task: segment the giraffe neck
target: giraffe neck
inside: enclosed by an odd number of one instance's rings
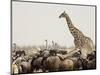
[[[69,16],[66,14],[65,18],[66,18],[67,23],[70,31],[73,36],[74,38],[76,34],[75,30],[77,29],[73,24]]]
[[[65,16],[69,29],[72,28],[74,28],[74,26],[69,16],[66,14]]]
[[[65,16],[69,29],[71,33],[74,38],[77,38],[80,32],[81,37],[82,36],[84,36],[83,33],[74,26],[69,16],[66,14]]]

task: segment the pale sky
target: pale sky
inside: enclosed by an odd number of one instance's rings
[[[66,20],[63,18],[59,19],[59,15],[64,11],[69,15],[75,27],[76,27],[84,33],[84,35],[85,35],[91,38],[95,44],[95,7],[87,6],[81,6],[69,5],[51,4],[37,3],[19,2],[13,2],[12,5],[12,33],[13,42],[21,46],[26,45],[43,45],[45,43],[44,40],[48,39],[49,44],[52,44],[52,40],[58,43],[59,45],[68,47],[73,46],[74,46],[73,37],[70,32],[68,28]]]

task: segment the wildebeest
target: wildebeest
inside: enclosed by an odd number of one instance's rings
[[[87,67],[86,65],[87,69],[95,69],[96,67],[96,51],[91,52],[93,53],[87,55]]]
[[[17,74],[19,73],[18,66],[16,64],[12,64],[12,75]]]
[[[87,68],[88,69],[96,69],[96,59],[92,59],[94,60],[88,61]]]
[[[11,69],[12,75],[14,75],[22,73],[22,69],[20,65],[15,63],[12,63],[12,69],[11,67],[12,71]]]
[[[20,58],[21,55],[24,55],[25,57],[26,54],[24,50],[19,50],[17,51],[16,52],[16,56],[17,54]]]
[[[43,57],[38,57],[36,58],[32,58],[31,65],[31,71],[33,71],[34,72],[39,70],[42,69],[42,61]]]
[[[50,56],[46,58],[48,59],[45,59],[43,63],[43,67],[50,72],[64,71],[70,71],[74,69],[74,63],[72,59],[66,59],[68,58],[64,59],[62,59],[64,58],[56,55],[54,56]]]
[[[22,69],[22,74],[29,73],[31,73],[31,66],[30,62],[26,61],[24,61],[20,63],[20,65]]]
[[[70,71],[74,69],[74,62],[70,59],[66,59],[62,60],[59,66],[59,71]]]
[[[23,73],[22,70],[21,63],[26,60],[22,57],[18,57],[17,59],[13,61],[12,66],[12,71],[15,70],[19,69],[18,70],[18,73]]]
[[[50,72],[59,71],[59,66],[61,62],[60,58],[57,56],[49,56],[43,63],[43,67]]]

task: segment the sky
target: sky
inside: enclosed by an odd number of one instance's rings
[[[81,31],[82,31],[85,36],[90,37],[93,41],[95,45],[95,7],[91,6],[84,6],[68,5],[52,4],[38,3],[20,2],[13,2],[12,5],[12,39],[13,43],[15,43],[21,46],[32,45],[45,45],[45,41],[43,40],[48,40],[48,43],[51,44],[52,44],[52,40],[62,46],[70,47],[75,45],[73,41],[74,39],[69,30],[68,27],[66,20],[63,18],[59,19],[59,15],[64,11],[69,15],[75,27],[76,27]]]

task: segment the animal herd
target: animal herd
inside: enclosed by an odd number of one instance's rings
[[[96,53],[95,51],[88,55],[87,59],[84,59],[80,57],[80,53],[77,52],[70,56],[71,57],[66,57],[65,59],[64,55],[66,55],[59,52],[56,52],[54,53],[55,50],[42,50],[40,51],[36,51],[38,52],[34,54],[33,57],[30,57],[26,55],[21,54],[21,56],[17,57],[14,61],[13,59],[12,66],[12,74],[26,74],[31,73],[46,72],[51,72],[66,71],[80,70],[95,69],[96,67],[96,58],[95,54],[96,56],[95,52]],[[67,53],[66,54],[67,56]]]

